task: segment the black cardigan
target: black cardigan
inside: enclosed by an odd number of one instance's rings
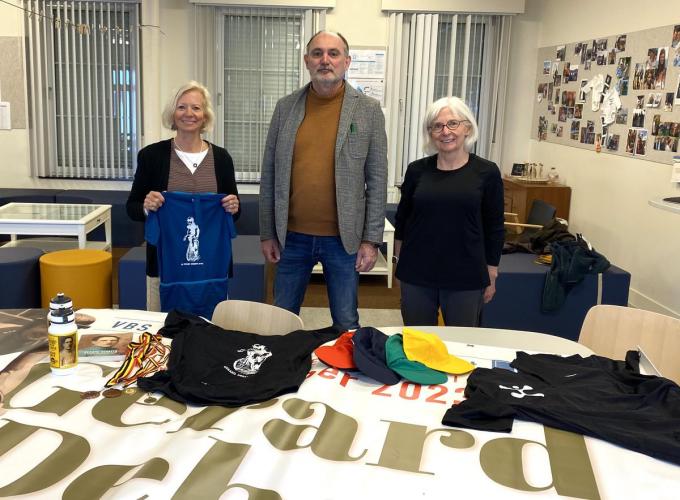
[[[126,207],[128,215],[132,220],[145,222],[146,218],[143,206],[144,199],[151,190],[161,192],[167,190],[170,169],[171,147],[172,140],[165,140],[147,146],[139,151],[137,159],[137,169]],[[211,144],[214,158],[216,180],[218,192],[225,195],[232,194],[238,195],[233,162],[231,157],[226,149]],[[146,275],[152,277],[159,276],[156,247],[147,243],[146,258]],[[235,220],[240,215],[240,211],[233,215]]]

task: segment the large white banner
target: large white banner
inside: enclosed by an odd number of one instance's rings
[[[243,408],[193,407],[133,388],[114,398],[81,399],[82,392],[102,389],[115,367],[114,363],[81,363],[73,376],[51,376],[47,362],[0,372],[0,393],[14,373],[24,372],[23,379],[3,396],[0,420],[0,498],[26,495],[32,499],[150,498],[225,499],[445,499],[473,495],[477,498],[679,498],[680,468],[597,440],[517,420],[511,435],[451,428],[440,424],[446,408],[462,399],[466,378],[450,376],[446,385],[424,386],[405,382],[385,387],[362,375],[337,371],[314,359],[309,376],[297,393]],[[494,359],[512,359],[513,350],[449,343],[449,351],[488,367]],[[0,354],[0,368],[8,366],[20,353]],[[114,320],[121,315],[115,316],[97,317],[97,322]]]

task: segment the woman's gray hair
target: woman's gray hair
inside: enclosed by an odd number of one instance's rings
[[[162,116],[162,122],[165,127],[172,130],[177,130],[174,120],[174,114],[179,100],[186,92],[193,91],[198,91],[203,96],[203,102],[204,122],[200,131],[201,133],[212,130],[214,119],[214,112],[212,106],[210,93],[206,87],[200,83],[192,80],[179,87],[175,93],[173,98],[168,102],[163,111]]]
[[[448,108],[452,113],[465,120],[469,120],[469,134],[464,141],[464,148],[467,153],[471,151],[478,138],[478,126],[475,118],[472,112],[462,99],[458,97],[442,97],[428,106],[423,122],[422,130],[423,136],[423,149],[426,154],[434,154],[438,151],[432,139],[432,137],[428,128],[432,125],[439,114],[442,110]]]

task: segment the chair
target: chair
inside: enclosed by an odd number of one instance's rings
[[[680,320],[672,317],[645,310],[628,307],[609,305],[596,305],[588,311],[581,329],[578,342],[588,347],[597,354],[615,359],[624,359],[626,352],[640,346],[657,369],[667,378],[680,384],[680,364],[677,360],[680,356]]]
[[[303,321],[299,316],[287,310],[271,305],[263,303],[237,300],[226,300],[217,304],[212,316],[212,322],[222,328],[263,335],[283,335],[296,330],[304,329]]]
[[[553,219],[556,214],[556,207],[539,199],[533,201],[526,223],[519,223],[518,213],[504,212],[505,220],[506,234],[510,237],[505,239],[524,241],[528,242],[531,235]]]

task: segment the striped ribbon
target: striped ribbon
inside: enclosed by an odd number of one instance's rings
[[[148,332],[143,332],[138,342],[131,342],[129,345],[129,351],[121,366],[107,382],[105,386],[110,387],[116,385],[120,385],[126,387],[134,382],[139,378],[148,376],[158,371],[166,370],[170,349],[162,343],[162,336],[158,334],[152,334]]]

